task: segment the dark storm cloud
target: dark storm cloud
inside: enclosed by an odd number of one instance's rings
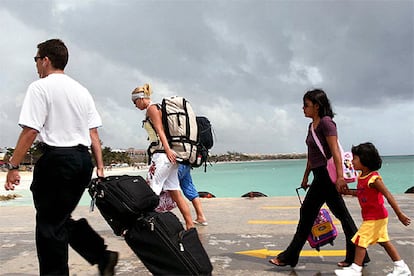
[[[304,151],[303,137],[291,138],[299,132],[302,136],[308,122],[303,117],[301,110],[302,95],[308,88],[321,87],[327,91],[338,114],[337,120],[347,129],[347,122],[352,121],[349,130],[364,132],[358,125],[375,123],[379,115],[385,121],[396,115],[394,109],[407,110],[403,116],[407,122],[413,123],[414,88],[413,77],[414,29],[412,1],[148,1],[3,1],[0,11],[8,15],[21,25],[22,34],[9,36],[20,40],[7,43],[26,43],[34,55],[36,43],[51,37],[62,37],[70,48],[71,56],[67,71],[90,89],[103,113],[104,123],[103,135],[112,146],[129,147],[133,136],[139,146],[145,147],[145,133],[135,128],[141,114],[133,110],[128,95],[133,88],[148,81],[154,85],[155,97],[178,94],[188,97],[198,110],[214,119],[220,142],[215,149],[221,152],[229,149],[251,152],[279,152]],[[5,84],[7,95],[22,94],[33,77],[32,68],[25,68],[19,84],[13,85]],[[232,138],[248,128],[259,134],[244,141],[235,142]],[[396,123],[396,133],[413,139],[414,133]],[[118,138],[109,130],[121,124],[126,134]],[[17,121],[18,110],[9,108],[7,118]],[[360,136],[359,139],[374,139],[385,136],[379,131],[371,137]],[[8,81],[17,76],[1,69]],[[353,135],[345,133],[346,143],[354,143]],[[7,21],[7,32],[13,32],[14,25]],[[387,144],[389,151],[404,151]],[[414,150],[412,142],[405,147]],[[352,115],[346,111],[352,107]]]

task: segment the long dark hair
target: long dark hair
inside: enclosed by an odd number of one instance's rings
[[[304,103],[306,99],[310,101],[314,104],[318,104],[319,106],[319,117],[321,118],[325,116],[329,116],[329,117],[333,118],[335,114],[332,110],[330,102],[325,92],[321,89],[313,89],[315,90],[311,90],[307,91],[303,97],[303,101]]]

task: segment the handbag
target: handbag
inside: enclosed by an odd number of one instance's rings
[[[339,147],[342,161],[343,177],[347,183],[355,182],[357,178],[357,173],[354,168],[352,162],[353,156],[351,152],[344,152],[339,140],[337,140],[338,146]],[[319,149],[323,155],[327,160],[327,165],[326,167],[331,180],[335,184],[337,179],[336,166],[333,157],[327,159],[322,146],[315,132],[312,123],[311,127],[311,131],[313,138]]]

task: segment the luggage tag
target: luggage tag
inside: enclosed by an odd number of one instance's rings
[[[96,199],[98,192],[96,189],[97,183],[98,183],[104,180],[106,178],[102,177],[97,177],[99,178],[92,179],[91,183],[90,184],[89,189],[93,188],[95,190],[92,197],[91,196],[91,200],[89,208],[89,212],[93,212],[96,203]]]
[[[93,212],[94,211],[94,207],[96,202],[96,196],[97,192],[95,192],[92,198],[90,203],[89,212]]]

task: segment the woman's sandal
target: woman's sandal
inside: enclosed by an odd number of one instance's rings
[[[339,262],[338,261],[337,266],[342,268],[352,266],[350,265],[352,264],[345,261],[341,261],[343,262]]]
[[[269,263],[274,264],[272,265],[283,267],[283,266],[287,266],[289,264],[281,262],[276,256],[276,258],[270,259],[269,258]]]

